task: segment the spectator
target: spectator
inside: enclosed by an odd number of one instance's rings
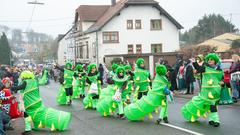
[[[187,90],[186,93],[183,94],[194,94],[194,87],[193,82],[194,84],[195,80],[193,72],[193,67],[190,60],[189,59],[185,61],[185,67],[184,74],[185,72],[184,77],[185,81]]]
[[[180,63],[181,67],[180,65],[177,75],[178,84],[178,88],[180,93],[183,93],[183,89],[185,88],[185,84],[184,75],[185,73],[184,72],[185,66],[184,68],[183,60],[181,64]]]
[[[231,66],[230,67],[230,84],[232,89],[233,101],[236,102],[237,102],[237,100],[239,97],[239,91],[240,85],[239,87],[240,77],[240,59],[238,55],[234,54],[235,55],[232,55],[233,62]]]

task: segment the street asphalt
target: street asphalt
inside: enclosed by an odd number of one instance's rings
[[[230,105],[225,105],[219,106],[219,111],[221,123],[220,127],[216,128],[208,125],[208,119],[199,119],[199,121],[192,123],[185,121],[182,116],[180,111],[182,106],[191,99],[175,97],[174,102],[169,104],[169,119],[170,123],[167,125],[155,125],[155,121],[159,115],[154,114],[154,119],[152,120],[145,118],[145,120],[140,122],[131,122],[127,120],[123,120],[116,118],[116,116],[107,117],[103,117],[95,110],[85,110],[82,104],[82,100],[78,99],[74,100],[72,106],[59,106],[56,102],[56,98],[59,88],[59,84],[52,81],[49,85],[41,86],[40,89],[41,96],[45,105],[46,106],[65,111],[72,112],[72,120],[69,126],[69,129],[63,132],[52,132],[48,129],[43,129],[39,131],[33,131],[32,134],[37,135],[45,135],[49,134],[60,135],[66,134],[67,135],[160,135],[158,134],[166,135],[183,135],[194,134],[198,135],[202,134],[209,135],[239,135],[240,116],[240,106]],[[7,131],[7,134],[12,135],[17,135],[24,131],[24,124],[22,118],[13,121],[13,125],[15,129],[12,131]]]

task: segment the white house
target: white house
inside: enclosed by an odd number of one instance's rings
[[[112,0],[112,5],[83,5],[79,6],[76,10],[75,19],[74,35],[75,39],[75,60],[82,63],[87,62],[92,62],[99,63],[103,62],[106,55],[139,54],[153,53],[172,52],[179,49],[179,30],[183,28],[180,24],[159,5],[159,3],[153,0],[120,0],[116,2],[116,0]]]
[[[72,61],[76,60],[74,58],[74,38],[70,37],[73,35],[71,33],[72,29],[70,29],[67,33],[63,35],[59,35],[58,42],[59,46],[58,44],[58,59],[57,61],[59,65],[64,65],[66,61]]]

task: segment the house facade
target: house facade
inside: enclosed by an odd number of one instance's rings
[[[74,40],[72,36],[72,29],[70,29],[67,33],[63,35],[59,35],[58,40],[58,57],[57,61],[59,65],[65,65],[65,62],[68,61],[72,61],[76,60],[74,58],[75,53],[74,55]]]
[[[158,2],[151,0],[120,0],[118,1],[112,0],[112,5],[81,5],[77,10],[76,8],[74,27],[73,29],[74,33],[74,40],[75,44],[74,49],[74,58],[76,62],[85,63],[100,63],[105,62],[105,56],[114,55],[137,54],[141,55],[142,54],[151,53],[155,54],[165,52],[172,52],[179,49],[179,30],[183,28],[180,24],[161,7]]]

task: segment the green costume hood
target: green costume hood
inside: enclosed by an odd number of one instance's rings
[[[155,69],[157,74],[160,75],[166,75],[167,71],[166,67],[164,65],[158,64]]]
[[[138,68],[139,66],[140,68],[140,65],[145,63],[144,59],[142,58],[138,58],[136,62]]]
[[[33,73],[30,71],[26,70],[24,71],[20,74],[20,78],[23,79],[34,79],[35,77]]]
[[[215,64],[217,64],[221,61],[220,60],[219,56],[215,53],[210,53],[205,57],[205,61],[208,62],[209,59],[213,59],[215,62]]]
[[[90,73],[92,69],[97,67],[96,64],[89,64],[87,68],[88,68],[88,73]]]
[[[84,68],[83,67],[81,64],[77,64],[76,69],[76,70],[80,70]]]

